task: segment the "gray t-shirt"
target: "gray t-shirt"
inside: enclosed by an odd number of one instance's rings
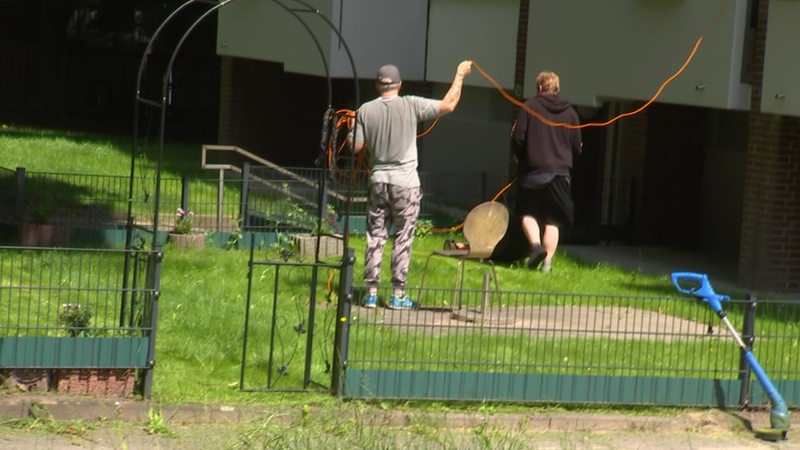
[[[370,178],[372,182],[380,182],[405,187],[417,187],[421,185],[417,171],[418,161],[417,136],[417,122],[435,119],[439,115],[441,101],[410,95],[384,98],[380,97],[365,103],[358,109],[354,140],[356,144],[366,143],[369,154],[369,161],[372,172]]]

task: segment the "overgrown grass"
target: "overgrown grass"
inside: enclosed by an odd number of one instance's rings
[[[0,166],[11,171],[21,167],[28,172],[46,173],[50,176],[46,179],[33,177],[26,182],[26,204],[32,214],[47,214],[56,217],[70,215],[87,207],[101,208],[111,214],[126,214],[128,209],[129,180],[133,152],[134,178],[132,212],[138,223],[145,224],[153,219],[156,170],[158,162],[158,144],[151,139],[140,138],[135,150],[132,136],[103,135],[73,131],[37,129],[5,125],[0,125]],[[175,212],[181,205],[181,176],[189,177],[195,214],[205,222],[211,222],[216,215],[218,173],[200,168],[201,143],[179,142],[166,142],[163,154],[159,219],[163,229],[167,229],[175,222]],[[238,208],[238,193],[226,186],[224,197],[226,217],[236,217],[231,210]],[[13,181],[12,177],[0,177],[0,200],[12,205]],[[229,180],[225,185],[238,187],[241,182]],[[77,174],[88,175],[84,178],[73,177]]]
[[[235,448],[293,449],[306,448],[344,449],[361,448],[401,449],[408,448],[520,449],[531,448],[531,443],[544,440],[525,430],[525,419],[508,426],[498,426],[487,420],[479,421],[474,428],[449,428],[442,417],[434,417],[409,411],[399,414],[394,411],[357,403],[341,404],[336,410],[304,407],[301,414],[296,419],[288,421],[277,413],[247,425],[236,443]]]
[[[0,124],[0,166],[12,169],[23,167],[29,171],[57,173],[78,173],[82,174],[128,176],[130,171],[133,140],[132,136],[106,135],[67,130],[42,129]],[[164,176],[197,175],[204,173],[200,168],[200,143],[174,142],[166,142],[163,158]],[[142,169],[152,170],[156,165],[158,145],[152,141],[142,140],[136,152],[138,158],[137,163]]]

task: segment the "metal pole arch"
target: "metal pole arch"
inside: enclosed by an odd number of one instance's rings
[[[236,0],[227,0],[216,2],[208,0],[189,0],[172,12],[156,30],[147,45],[139,66],[136,84],[136,96],[134,110],[134,135],[131,159],[128,206],[128,229],[126,235],[126,248],[130,248],[132,229],[133,199],[135,175],[136,155],[138,146],[140,111],[140,104],[160,108],[158,151],[155,186],[153,201],[152,247],[157,253],[161,252],[162,244],[159,240],[160,190],[163,165],[164,141],[166,126],[167,93],[170,86],[172,69],[177,55],[186,39],[202,21],[221,8]],[[142,80],[149,57],[157,40],[170,22],[171,22],[192,4],[204,4],[212,6],[204,12],[187,28],[174,48],[162,77],[161,97],[157,100],[141,97]],[[355,102],[360,103],[358,78],[352,54],[340,31],[317,9],[300,0],[289,0],[302,6],[301,8],[291,8],[279,0],[270,0],[297,19],[312,39],[322,60],[328,87],[328,106],[332,104],[332,82],[325,52],[316,36],[306,22],[300,17],[299,13],[312,13],[320,17],[337,36],[347,55],[353,75]],[[154,365],[155,327],[154,321],[151,334],[149,355]],[[152,385],[152,370],[148,370],[145,376],[145,386]],[[348,220],[344,227],[345,243],[349,233]],[[157,317],[157,300],[153,305],[152,318]],[[346,217],[349,217],[351,202],[348,200]],[[348,198],[352,197],[353,184],[349,187]],[[351,160],[350,171],[354,171],[354,164]],[[337,336],[341,330],[337,327]],[[158,292],[159,286],[153,287]]]
[[[180,48],[191,33],[200,23],[213,13],[236,0],[225,0],[217,3],[206,0],[190,0],[179,7],[161,24],[149,42],[141,61],[137,78],[135,111],[134,138],[134,150],[131,161],[130,204],[133,194],[133,183],[135,167],[135,152],[138,134],[139,103],[144,103],[153,106],[161,106],[161,118],[159,126],[159,149],[154,197],[153,230],[154,236],[153,244],[157,242],[160,202],[160,184],[163,159],[163,149],[166,124],[166,110],[167,92],[169,84],[169,75]],[[152,50],[153,44],[166,27],[167,23],[171,21],[190,5],[195,3],[213,5],[189,26],[175,47],[162,77],[162,89],[160,102],[144,99],[140,96],[141,92],[141,83],[148,55]],[[320,17],[339,38],[348,57],[353,74],[356,105],[360,102],[359,96],[358,79],[353,57],[346,42],[340,32],[331,21],[321,14],[319,10],[299,0],[291,0],[305,7],[301,9],[292,9],[279,0],[270,0],[296,18],[309,34],[318,50],[325,71],[328,88],[328,105],[332,104],[332,86],[328,63],[323,48],[311,29],[298,13],[312,13]],[[129,216],[131,213],[131,205],[129,205]]]

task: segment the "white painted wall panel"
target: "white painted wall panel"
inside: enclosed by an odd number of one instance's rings
[[[236,0],[220,10],[218,22],[217,54],[285,63],[286,72],[325,76],[325,67],[310,34],[294,14],[305,22],[319,42],[333,77],[353,78],[353,70],[345,48],[328,22],[340,31],[353,57],[357,75],[361,78],[372,78],[380,65],[391,63],[398,65],[406,79],[422,79],[424,73],[427,0],[406,0],[399,2],[364,0],[309,0],[305,2],[317,9],[324,18],[308,10],[299,3],[285,0],[281,3],[291,7],[291,12],[268,0]]]
[[[533,78],[542,70],[553,70],[561,76],[563,94],[574,103],[582,105],[598,105],[607,100],[646,100],[653,96],[661,84],[679,69],[690,53],[694,44],[716,17],[725,0],[605,0],[601,1],[579,0],[533,0],[529,20],[526,96],[534,94]],[[664,90],[659,100],[664,102],[723,108],[749,108],[748,87],[739,82],[745,26],[746,0],[730,0],[728,6],[705,38],[687,69]],[[706,89],[696,90],[697,85],[704,85]]]
[[[800,44],[800,1],[794,0],[771,0],[769,6],[768,29],[764,65],[764,71],[761,110],[764,112],[785,115],[800,116],[800,52],[797,48]]]
[[[463,60],[473,60],[507,91],[513,91],[519,0],[431,0],[427,64],[427,80],[442,83],[436,94],[441,98],[452,81],[458,63]],[[425,171],[502,174],[507,173],[509,154],[508,138],[512,117],[513,105],[504,99],[476,69],[465,81],[465,88],[457,111],[441,120],[433,132],[425,137],[424,149],[420,155],[420,169]]]
[[[424,80],[425,51],[427,20],[427,0],[380,1],[372,0],[334,1],[333,18],[334,23],[341,23],[341,31],[354,56],[360,78],[372,79],[380,66],[389,63],[398,65],[405,80]],[[331,51],[334,56],[333,70],[338,76],[351,77],[352,73],[344,50],[335,43]]]
[[[474,61],[507,90],[513,89],[519,4],[519,0],[431,0],[429,41],[428,46],[428,80],[449,83],[452,79],[457,65],[460,61],[469,59]],[[477,73],[468,79],[468,84],[479,86],[491,86],[489,82]]]
[[[286,71],[306,74],[325,75],[325,69],[320,53],[310,34],[303,26],[299,18],[306,22],[319,41],[326,59],[330,59],[331,32],[330,27],[315,14],[295,12],[297,18],[274,2],[267,0],[235,0],[219,10],[218,18],[217,53],[222,56],[231,56],[284,63]],[[327,16],[331,14],[331,1],[317,1],[312,3],[317,6],[321,13]]]

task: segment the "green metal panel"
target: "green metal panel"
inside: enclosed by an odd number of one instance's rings
[[[126,236],[126,232],[125,228],[72,228],[70,236],[70,243],[74,245],[79,245],[94,246],[102,248],[106,247],[119,248],[124,247]]]
[[[343,216],[337,219],[337,224],[339,229],[343,230],[345,225],[346,219],[349,217],[349,232],[356,234],[365,233],[366,229],[366,216],[362,215],[352,215],[354,216]]]
[[[349,369],[346,374],[345,393],[346,397],[373,398],[387,398],[508,401],[677,405],[681,406],[696,405],[725,407],[738,405],[741,382],[736,380],[685,378],[605,376],[460,372],[435,372]]]
[[[785,403],[791,407],[800,404],[800,380],[770,380],[783,399]],[[751,379],[750,394],[752,405],[767,405],[770,401],[769,397],[757,380],[754,378]]]
[[[148,337],[59,337],[25,336],[23,337],[0,337],[0,367],[20,368],[146,368]]]
[[[278,233],[272,231],[267,232],[244,232],[242,241],[239,244],[239,249],[248,249],[251,241],[251,237],[254,236],[254,243],[257,248],[266,248],[273,244],[278,242]]]

